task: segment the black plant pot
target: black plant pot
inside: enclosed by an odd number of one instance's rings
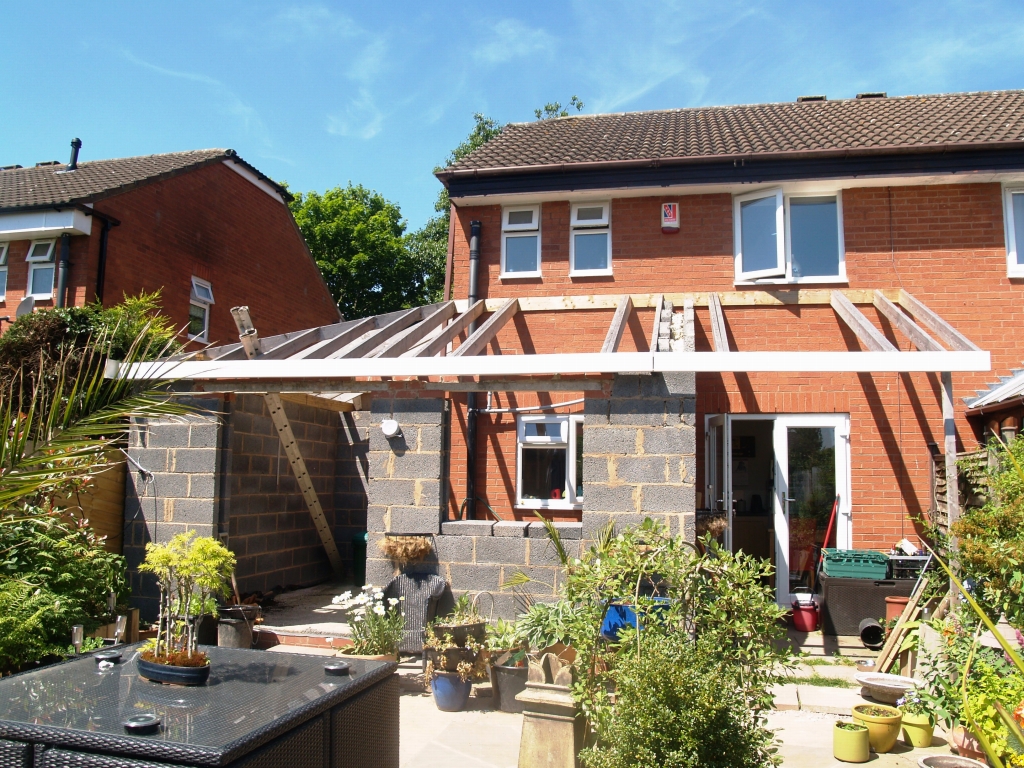
[[[492,689],[498,701],[498,707],[502,712],[521,713],[524,709],[524,704],[516,699],[516,695],[524,690],[527,682],[528,668],[511,666],[491,665],[490,670]]]
[[[167,684],[192,686],[205,684],[210,674],[210,663],[200,667],[192,667],[174,666],[146,661],[140,657],[137,661],[137,668],[140,675],[144,678],[155,682]]]
[[[479,643],[483,643],[486,636],[486,622],[482,621],[471,624],[465,624],[453,625],[438,623],[434,625],[433,630],[436,637],[443,639],[446,635],[451,634],[455,645],[461,646],[465,646],[469,637],[471,637]]]

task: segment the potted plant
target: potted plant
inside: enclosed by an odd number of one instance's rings
[[[904,740],[908,745],[918,748],[931,746],[934,729],[934,721],[931,713],[921,696],[916,689],[911,689],[896,703],[902,714],[902,725]]]
[[[465,646],[470,637],[478,644],[484,644],[486,637],[486,622],[480,615],[467,594],[463,594],[456,600],[450,613],[446,616],[435,619],[433,625],[436,634],[440,637],[450,634],[457,646]]]
[[[349,590],[331,601],[348,611],[353,643],[340,651],[339,655],[354,656],[376,660],[396,661],[405,625],[405,615],[402,604],[404,597],[386,598],[380,588],[367,584],[355,596]]]
[[[528,673],[526,646],[521,632],[514,621],[506,621],[499,619],[495,625],[488,630],[488,648],[490,652],[490,660],[489,671],[493,694],[497,698],[499,710],[506,712],[518,713],[523,711],[523,705],[515,697],[525,689]]]
[[[875,704],[861,704],[853,707],[853,720],[862,724],[867,728],[869,740],[872,749],[878,753],[887,753],[893,748],[900,734],[902,715],[900,710],[890,706]]]
[[[467,635],[463,643],[458,643],[450,632],[443,635],[437,633],[438,625],[427,626],[424,642],[425,674],[429,681],[436,706],[443,711],[461,711],[467,703],[474,679],[483,679],[486,675],[489,655],[483,645],[471,635]]]
[[[835,759],[845,762],[858,763],[868,762],[870,755],[870,746],[868,728],[861,723],[839,720],[834,724],[833,735],[833,752]]]
[[[166,544],[147,543],[145,560],[140,566],[140,571],[155,574],[159,587],[159,616],[156,636],[142,652],[138,661],[138,670],[142,677],[157,682],[187,685],[203,684],[208,678],[210,672],[209,659],[205,652],[198,650],[199,628],[203,616],[216,610],[215,595],[226,594],[228,582],[235,566],[235,556],[215,539],[210,537],[196,537],[194,530],[177,534]]]

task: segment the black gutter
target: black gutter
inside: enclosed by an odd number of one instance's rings
[[[54,304],[55,308],[64,308],[66,304],[67,284],[69,260],[69,248],[70,236],[67,232],[60,236],[60,252],[57,270],[57,284]]]
[[[821,179],[883,178],[907,175],[935,175],[1017,171],[1024,170],[1024,146],[994,150],[967,150],[926,153],[762,158],[751,156],[720,161],[667,162],[655,160],[625,163],[592,164],[588,167],[577,167],[572,164],[489,174],[485,168],[475,172],[437,173],[453,198],[519,193],[529,193],[744,183],[748,184]]]
[[[467,452],[466,475],[466,506],[465,519],[475,519],[475,486],[477,427],[478,411],[476,404],[476,392],[467,392],[467,425],[466,440]],[[468,279],[469,283],[468,306],[473,306],[478,299],[478,277],[480,248],[479,250],[481,225],[480,221],[475,220],[470,222],[469,264]],[[467,337],[472,335],[476,329],[477,324],[474,320],[467,328]]]

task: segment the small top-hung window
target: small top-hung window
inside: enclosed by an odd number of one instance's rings
[[[1005,207],[1004,216],[1006,233],[1008,272],[1008,277],[1024,277],[1024,188],[1005,189]]]
[[[4,301],[6,298],[7,276],[7,258],[9,245],[5,242],[0,242],[0,301]]]
[[[502,217],[501,273],[502,278],[531,277],[541,277],[541,259],[540,206],[503,208]]]
[[[54,260],[55,240],[32,241],[26,260],[29,264],[29,271],[27,291],[29,295],[36,299],[50,299],[53,294],[54,272]]]
[[[190,338],[199,341],[207,341],[208,337],[210,306],[214,303],[214,300],[211,283],[194,276],[191,279],[192,287],[190,295],[188,333]]]
[[[606,202],[588,202],[571,205],[570,276],[596,276],[612,274],[610,221],[610,204]]]

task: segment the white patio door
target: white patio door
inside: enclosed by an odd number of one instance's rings
[[[729,526],[726,536],[726,546],[733,549],[735,517],[733,482],[733,428],[737,421],[772,421],[773,483],[772,503],[776,572],[776,595],[779,605],[789,605],[797,588],[814,588],[818,553],[823,545],[836,496],[840,500],[828,543],[832,547],[850,548],[852,536],[850,492],[849,417],[844,414],[725,414],[706,417],[706,488],[708,495],[706,507],[727,512]]]

